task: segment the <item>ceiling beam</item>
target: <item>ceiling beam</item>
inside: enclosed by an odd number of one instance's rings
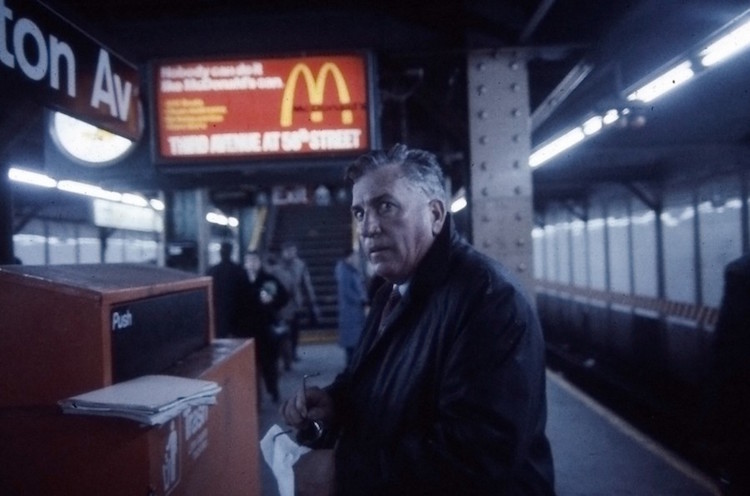
[[[531,122],[532,132],[536,131],[556,110],[585,79],[593,69],[593,64],[582,60],[571,69],[568,73],[532,113],[531,118]]]

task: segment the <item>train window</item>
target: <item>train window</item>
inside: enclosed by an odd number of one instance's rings
[[[570,223],[565,219],[561,219],[557,227],[557,243],[559,255],[558,264],[559,262],[558,278],[558,282],[567,285],[571,283],[571,266],[572,262],[570,244]]]
[[[587,223],[588,243],[588,249],[590,268],[590,284],[593,289],[607,290],[606,271],[605,236],[605,221],[603,217],[603,210],[600,205],[592,204],[589,211],[589,219]]]
[[[695,303],[696,295],[695,227],[695,211],[691,192],[672,190],[665,198],[661,221],[663,232],[663,244],[665,283],[665,295],[668,300],[690,303]]]
[[[98,230],[96,227],[89,225],[80,225],[78,231],[79,263],[101,263],[101,243]]]
[[[608,209],[607,224],[609,272],[610,276],[610,290],[616,292],[627,294],[631,294],[630,269],[630,232],[629,227],[630,219],[628,215],[627,206],[621,201],[615,201],[609,202]]]
[[[657,272],[656,222],[656,214],[639,200],[633,198],[631,218],[632,240],[633,251],[632,255],[634,280],[634,294],[651,297],[658,297]]]
[[[534,275],[535,279],[540,280],[546,279],[545,272],[545,266],[544,229],[541,227],[534,227],[532,230],[533,256],[534,270]]]
[[[545,259],[546,278],[550,281],[558,281],[558,259],[557,240],[558,234],[556,225],[547,223],[544,228]]]
[[[43,220],[33,219],[27,223],[19,233],[14,234],[13,239],[13,247],[14,253],[21,261],[24,265],[42,265],[46,264],[46,228]]]
[[[125,262],[125,247],[126,243],[121,231],[115,231],[107,240],[106,249],[104,255],[104,263],[120,263]]]
[[[742,249],[741,226],[741,210],[742,204],[740,187],[738,181],[734,179],[719,180],[702,186],[699,192],[698,212],[700,240],[701,276],[703,304],[718,307],[720,303],[723,290],[723,275],[724,267],[731,261],[741,255]]]
[[[577,219],[571,222],[570,230],[571,238],[572,262],[573,260],[572,273],[572,282],[575,286],[584,287],[588,287],[589,282],[588,277],[588,252],[586,232],[586,224],[581,220]]]
[[[73,264],[77,263],[77,236],[74,224],[57,222],[50,222],[48,228],[48,236],[47,240],[49,253],[49,264],[53,265],[58,264]]]

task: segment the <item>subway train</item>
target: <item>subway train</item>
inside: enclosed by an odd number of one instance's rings
[[[546,339],[550,364],[711,471],[717,470],[701,451],[712,442],[701,435],[726,264],[750,251],[750,11],[744,1],[722,0],[608,2],[531,0],[520,2],[448,1],[429,9],[397,2],[261,2],[182,0],[178,2],[53,0],[39,1],[0,0],[0,184],[0,265],[16,263],[33,266],[138,263],[202,274],[219,260],[219,243],[232,241],[236,256],[247,248],[260,249],[270,260],[284,240],[294,238],[310,266],[323,318],[308,328],[324,335],[337,324],[333,264],[353,241],[348,192],[342,179],[345,166],[362,153],[400,142],[435,152],[446,169],[456,226],[477,248],[503,261],[534,296]],[[66,144],[65,132],[88,141]]]

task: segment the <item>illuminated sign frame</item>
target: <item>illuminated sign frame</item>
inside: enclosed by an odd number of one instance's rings
[[[374,119],[374,90],[371,55],[358,52],[342,54],[295,57],[245,57],[157,61],[152,65],[153,93],[154,161],[159,164],[212,164],[218,162],[289,160],[356,156],[373,148],[376,142]]]

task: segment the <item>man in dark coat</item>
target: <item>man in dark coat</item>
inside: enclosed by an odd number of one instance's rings
[[[229,242],[222,242],[220,246],[220,262],[208,269],[207,274],[213,278],[213,292],[214,312],[216,324],[216,336],[222,338],[237,334],[239,330],[242,308],[242,301],[247,283],[247,276],[242,266],[232,260],[233,245]]]
[[[300,428],[315,420],[336,440],[335,449],[316,449],[300,458],[295,467],[295,484],[299,494],[381,495],[554,495],[552,456],[545,432],[546,414],[544,345],[536,314],[508,272],[498,263],[477,252],[455,233],[448,213],[442,173],[434,155],[398,145],[391,150],[362,157],[346,172],[353,183],[352,208],[362,245],[377,274],[390,281],[378,292],[351,365],[326,389],[306,388],[282,405],[281,411],[288,424]],[[390,313],[382,315],[391,294],[402,297]]]
[[[279,319],[278,312],[289,301],[289,295],[284,286],[278,279],[263,268],[260,254],[254,251],[248,251],[245,256],[245,267],[249,281],[245,303],[244,314],[243,337],[253,337],[256,341],[256,362],[259,380],[262,376],[268,393],[274,403],[278,403],[279,399],[278,374],[278,339],[273,330]],[[258,387],[259,398],[260,400],[260,387]]]

